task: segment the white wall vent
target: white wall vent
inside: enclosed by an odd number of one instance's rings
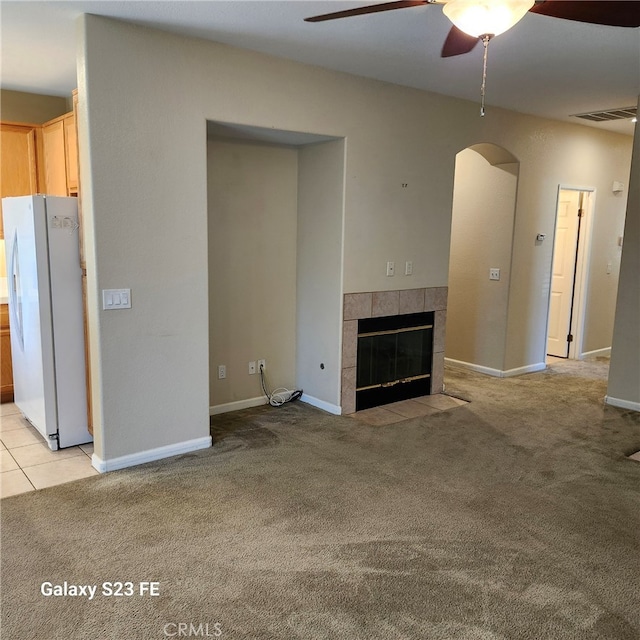
[[[579,118],[595,122],[601,122],[614,120],[629,119],[636,117],[637,111],[637,107],[633,106],[631,107],[620,108],[601,111],[596,111],[579,114],[573,114],[573,117]]]

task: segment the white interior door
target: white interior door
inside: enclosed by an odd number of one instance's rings
[[[571,330],[572,310],[573,306],[580,213],[580,203],[581,191],[561,190],[558,205],[554,247],[548,327],[547,354],[560,357],[569,357],[569,337]]]

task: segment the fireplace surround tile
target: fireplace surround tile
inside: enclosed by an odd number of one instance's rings
[[[446,314],[446,310],[436,310],[434,313],[434,337],[433,348],[434,352],[444,352],[445,348],[445,334]]]
[[[393,291],[373,292],[372,297],[372,317],[398,316],[399,312],[399,291]]]
[[[425,289],[425,306],[424,310],[427,311],[444,310],[447,306],[447,297],[448,287],[435,287]]]
[[[399,291],[399,314],[406,314],[419,313],[425,311],[425,288],[417,289],[403,290]]]
[[[437,394],[442,392],[444,387],[444,352],[437,352],[433,354],[431,380],[431,394]]]
[[[362,318],[369,318],[372,314],[372,293],[357,293],[353,294],[345,294],[344,299],[344,305],[343,318],[345,321],[350,320],[356,320]]]
[[[343,414],[348,414],[355,413],[356,403],[356,366],[342,369],[341,383],[341,406]]]
[[[434,288],[435,296],[433,310],[444,310],[447,308],[448,288],[446,287],[437,287],[439,288]]]
[[[357,354],[358,320],[348,320],[343,322],[342,362],[342,368],[351,368],[356,366]]]
[[[446,312],[448,287],[433,287],[418,289],[374,292],[348,294],[344,295],[341,394],[341,408],[343,414],[355,413],[356,399],[357,331],[357,321],[364,318],[379,317],[434,311],[434,350],[432,362],[431,385],[432,394],[442,393],[444,379],[444,359]]]

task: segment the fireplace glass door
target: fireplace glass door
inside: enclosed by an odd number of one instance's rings
[[[433,328],[433,313],[422,313],[360,320],[358,337],[356,410],[430,393],[430,380],[432,356]]]

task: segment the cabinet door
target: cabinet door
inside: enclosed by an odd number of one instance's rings
[[[0,307],[0,402],[11,402],[13,399],[13,385],[12,370],[11,345],[9,323],[8,305],[3,303]]]
[[[74,115],[71,113],[64,117],[65,150],[67,189],[68,195],[76,195],[78,192],[78,166],[77,135]]]
[[[45,193],[48,195],[67,196],[67,186],[65,142],[64,123],[63,119],[59,119],[43,126],[44,165],[45,179]]]
[[[36,166],[36,148],[35,127],[27,125],[0,123],[0,197],[27,195],[37,193],[38,189]],[[0,210],[0,238],[3,237],[1,208]]]

